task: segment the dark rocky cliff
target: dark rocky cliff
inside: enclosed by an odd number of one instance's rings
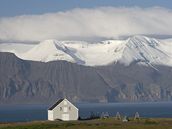
[[[151,67],[148,67],[135,64],[126,67],[120,64],[113,64],[108,66],[96,67],[88,67],[75,64],[64,61],[55,61],[46,63],[29,61],[25,61],[18,58],[13,54],[9,53],[0,53],[0,103],[6,104],[7,103],[16,103],[20,104],[29,103],[35,103],[39,104],[44,103],[44,104],[51,103],[62,97],[66,97],[74,102],[116,102],[120,101],[124,102],[133,101],[133,102],[140,101],[168,101],[172,100],[172,68],[163,66],[154,66],[158,69],[156,70]]]

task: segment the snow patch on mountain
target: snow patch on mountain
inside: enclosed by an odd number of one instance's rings
[[[33,48],[26,52],[22,54],[18,54],[17,56],[21,58],[21,59],[37,61],[47,62],[57,60],[66,60],[71,62],[75,62],[76,63],[74,59],[71,56],[67,47],[66,47],[61,43],[55,40],[46,40],[44,41],[33,47]]]
[[[168,53],[163,51],[162,48],[163,46],[164,48],[164,44],[160,43],[158,40],[151,38],[150,38],[143,36],[134,36],[132,37],[131,37],[126,41],[124,51],[123,49],[122,59],[121,57],[120,62],[125,63],[123,64],[128,65],[132,63],[140,63],[145,64],[152,65],[156,64],[163,65],[169,64],[171,59],[172,59]]]
[[[172,40],[170,39],[162,40],[158,40],[150,38],[143,36],[134,36],[124,40],[108,40],[96,43],[90,43],[82,41],[66,41],[50,40],[46,40],[35,45],[21,44],[9,44],[5,43],[0,45],[0,52],[11,52],[20,58],[25,60],[29,60],[45,62],[60,60],[64,60],[82,65],[91,66],[98,66],[107,65],[118,62],[127,65],[127,66],[134,63],[151,66],[156,65],[165,65],[172,66]]]

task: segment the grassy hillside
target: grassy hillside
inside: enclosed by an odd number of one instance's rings
[[[148,119],[134,120],[130,118],[130,121],[128,122],[124,122],[117,120],[114,118],[110,118],[106,119],[100,119],[85,121],[72,121],[68,122],[56,121],[55,122],[45,121],[32,122],[24,123],[1,123],[0,125],[0,129],[172,129],[172,119],[168,119],[164,118],[160,119]]]

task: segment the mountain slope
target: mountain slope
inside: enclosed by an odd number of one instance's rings
[[[138,63],[152,65],[156,64],[159,65],[171,65],[171,63],[172,57],[165,52],[161,50],[164,44],[154,39],[145,37],[146,36],[135,36],[130,38],[126,41],[124,50],[123,51],[122,57],[119,61],[127,65],[128,65],[132,63]]]
[[[0,103],[6,103],[4,102],[11,103],[46,103],[56,101],[58,98],[67,96],[74,101],[98,101],[101,96],[102,101],[105,100],[104,97],[108,89],[108,85],[101,78],[97,73],[96,70],[90,67],[86,67],[78,65],[64,61],[51,62],[47,63],[35,62],[22,60],[18,58],[13,54],[5,53],[0,53],[0,93]],[[96,93],[96,95],[94,91],[100,89]]]
[[[66,97],[75,102],[126,102],[133,101],[131,102],[150,101],[172,101],[172,79],[171,81],[172,73],[172,40],[158,40],[142,36],[134,36],[124,40],[109,40],[96,43],[92,43],[77,41],[67,41],[47,40],[35,45],[21,44],[0,44],[0,103],[4,104],[5,103],[44,103],[50,103],[61,97]]]
[[[54,40],[47,40],[43,42],[42,42],[34,47],[30,50],[23,54],[17,55],[22,59],[31,60],[35,61],[39,61],[46,62],[54,60],[66,60],[71,62],[75,62],[75,60],[67,53],[68,51],[68,49],[62,44]]]
[[[101,66],[108,65],[119,62],[127,66],[134,63],[153,67],[153,65],[161,65],[172,66],[172,54],[171,50],[172,46],[170,40],[158,40],[151,38],[150,38],[143,36],[134,36],[132,37],[131,37],[126,40],[110,40],[104,41],[97,43],[92,43],[77,41],[68,41],[46,40],[39,43],[32,47],[28,46],[31,49],[26,49],[27,45],[26,44],[20,49],[25,49],[25,50],[18,52],[18,49],[15,48],[14,45],[8,45],[0,44],[0,51],[3,52],[11,52],[21,59],[35,61],[46,62],[59,60],[63,60],[81,65],[88,66]]]
[[[5,104],[5,103],[22,104],[34,103],[41,104],[49,104],[53,102],[62,97],[66,97],[74,102],[123,102],[158,101],[168,101],[172,100],[172,82],[171,78],[172,74],[172,68],[165,66],[154,66],[159,69],[159,71],[143,65],[134,64],[129,66],[122,65],[118,63],[112,65],[95,67],[91,67],[79,65],[72,63],[64,61],[54,61],[45,63],[43,62],[26,61],[18,58],[13,54],[7,53],[0,53],[0,103]]]

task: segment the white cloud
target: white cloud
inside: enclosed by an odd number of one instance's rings
[[[23,41],[38,41],[48,39],[69,39],[74,38],[72,39],[78,38],[82,39],[83,38],[97,37],[104,38],[117,38],[121,36],[131,35],[138,34],[145,34],[168,35],[172,35],[172,10],[158,7],[147,8],[145,9],[137,7],[129,8],[101,7],[100,8],[90,9],[75,9],[64,12],[60,12],[47,14],[37,15],[29,15],[19,16],[7,18],[0,18],[0,40]]]

